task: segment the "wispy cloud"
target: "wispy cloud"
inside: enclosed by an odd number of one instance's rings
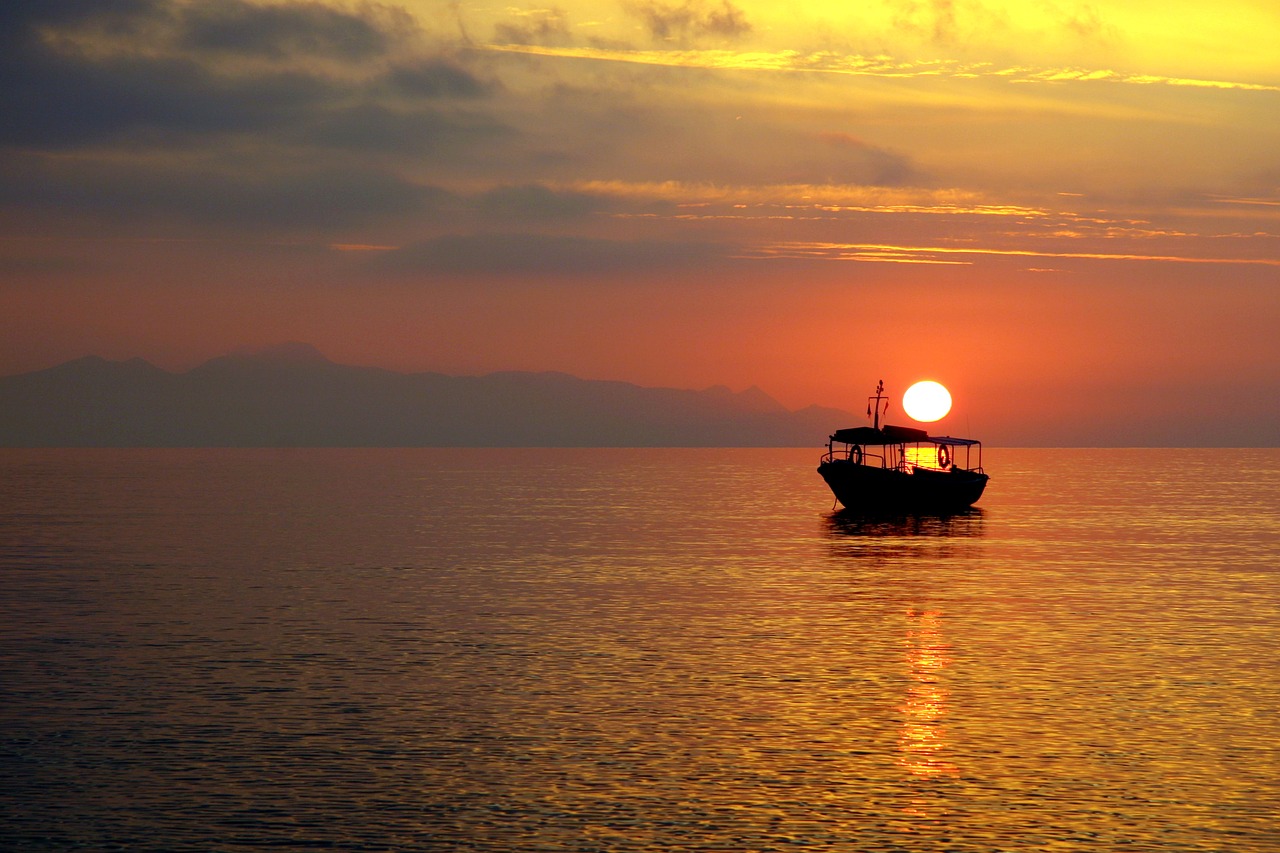
[[[968,256],[1001,256],[1112,261],[1146,261],[1195,264],[1255,265],[1280,267],[1280,259],[1266,258],[1231,258],[1129,253],[1050,251],[1045,250],[986,247],[907,246],[828,242],[807,242],[795,241],[765,244],[745,256],[761,258],[804,259],[822,259],[842,261],[942,264],[973,264],[974,260],[964,260]]]
[[[653,240],[616,240],[570,236],[554,236],[526,233],[444,235],[382,253],[380,268],[393,274],[458,273],[583,276],[632,274],[685,267],[697,268],[716,258],[730,255],[730,247],[704,242],[677,242]]]
[[[1240,205],[1262,207],[1275,207],[1280,208],[1280,199],[1272,198],[1232,197],[1218,197],[1210,199],[1212,202],[1220,204]]]
[[[561,189],[585,194],[663,201],[687,211],[697,208],[729,208],[740,211],[811,211],[815,213],[908,213],[950,215],[1012,216],[1037,218],[1051,215],[1052,211],[1044,208],[996,202],[976,191],[957,188],[902,187],[849,184],[784,184],[728,185],[670,181],[662,182],[594,181],[568,184]]]
[[[809,52],[795,50],[755,51],[724,49],[695,49],[663,50],[584,46],[558,46],[518,43],[495,43],[481,46],[482,50],[526,54],[549,57],[690,68],[771,72],[802,72],[895,78],[1003,78],[1013,83],[1038,84],[1103,82],[1136,85],[1156,85],[1269,92],[1280,92],[1280,86],[1238,81],[1209,80],[1144,74],[1134,74],[1105,69],[1064,68],[1041,68],[1022,66],[999,67],[989,62],[965,62],[947,59],[906,61],[883,55],[871,56],[823,51]]]

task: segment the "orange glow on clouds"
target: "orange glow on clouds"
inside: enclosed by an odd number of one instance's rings
[[[595,47],[563,47],[523,44],[488,44],[486,50],[554,58],[587,60],[727,71],[800,72],[892,78],[927,78],[950,77],[961,79],[993,77],[1017,84],[1080,82],[1104,82],[1147,86],[1161,85],[1264,92],[1280,92],[1280,86],[1248,82],[1186,78],[1147,74],[1129,74],[1107,69],[1008,67],[993,67],[988,62],[968,63],[952,60],[897,61],[884,56],[841,55],[823,51],[804,54],[793,51],[768,52],[722,50],[624,50]]]
[[[881,376],[895,389],[945,366],[957,407],[948,417],[991,442],[1081,441],[1073,415],[1094,392],[1115,403],[1088,442],[1124,442],[1177,424],[1177,434],[1221,442],[1280,442],[1280,185],[1274,163],[1280,140],[1279,7],[1235,0],[1213,5],[1171,0],[1155,15],[1128,2],[814,3],[789,6],[753,0],[602,4],[580,0],[533,8],[412,0],[375,4],[228,1],[217,8],[245,26],[228,30],[202,3],[25,6],[8,23],[0,85],[16,109],[0,131],[0,374],[38,369],[90,353],[183,368],[240,346],[306,340],[339,362],[454,373],[541,369],[669,387],[758,386],[792,409],[814,404],[859,410],[864,386]],[[1203,426],[1197,408],[1206,385],[1221,386],[1230,402],[1220,422]]]

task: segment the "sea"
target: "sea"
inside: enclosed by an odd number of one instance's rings
[[[0,449],[0,850],[17,851],[427,850],[432,851],[1280,851],[1280,449],[985,449],[988,491],[973,511],[947,517],[865,517],[839,512],[815,469],[821,449]]]

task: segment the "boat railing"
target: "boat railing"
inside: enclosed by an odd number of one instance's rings
[[[869,460],[879,460],[879,467],[883,468],[888,467],[884,454],[871,452],[868,448],[856,445],[847,445],[841,450],[830,446],[819,462],[847,462],[864,465],[870,467],[876,467]]]
[[[844,462],[885,469],[894,469],[907,473],[920,469],[937,472],[956,471],[985,474],[981,456],[981,444],[977,442],[961,444],[951,449],[965,448],[963,461],[950,454],[945,466],[940,460],[935,464],[928,459],[944,444],[937,442],[917,442],[898,445],[885,445],[891,448],[901,448],[892,454],[894,458],[890,461],[888,454],[874,452],[871,448],[877,445],[866,446],[853,444],[839,448],[829,445],[820,462]],[[977,446],[977,465],[970,468],[972,461],[970,450]],[[929,447],[929,454],[923,451]]]

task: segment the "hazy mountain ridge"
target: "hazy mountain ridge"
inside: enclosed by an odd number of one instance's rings
[[[813,405],[793,413],[755,386],[737,393],[721,385],[702,390],[644,387],[622,381],[586,380],[562,373],[499,372],[477,377],[395,371],[334,363],[307,344],[288,344],[253,352],[243,351],[217,357],[184,373],[171,373],[138,358],[115,362],[91,355],[44,370],[0,378],[0,446],[818,446],[835,429],[855,423],[853,414]]]

